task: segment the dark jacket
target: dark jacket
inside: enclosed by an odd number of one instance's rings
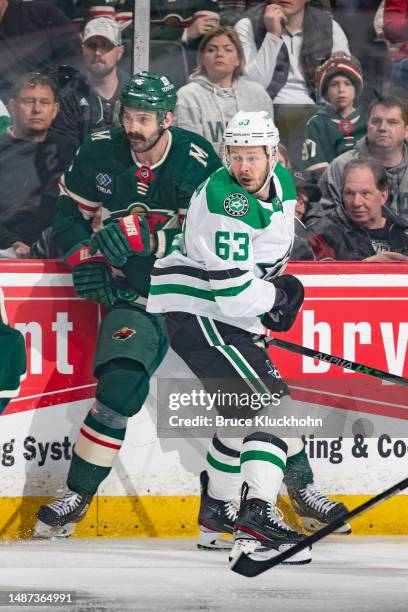
[[[325,240],[333,250],[337,260],[362,260],[376,254],[371,242],[369,234],[366,229],[362,228],[347,217],[343,209],[337,209],[330,212],[317,224],[313,228],[313,234],[317,235]],[[391,244],[391,251],[408,255],[408,225],[404,220],[393,213],[389,208],[383,207],[382,213],[386,220],[386,227],[388,230],[388,239]]]
[[[322,194],[322,198],[317,207],[310,208],[310,211],[314,217],[325,215],[329,209],[341,204],[342,197],[343,173],[346,164],[353,159],[360,157],[368,157],[373,155],[369,147],[367,135],[357,142],[355,148],[334,158],[328,167],[320,177],[318,185]],[[403,217],[405,221],[408,221],[408,145],[404,142],[403,149],[403,157],[401,161],[397,166],[385,168],[389,186],[389,200],[388,205],[396,215]],[[309,216],[305,224],[309,226]]]
[[[38,0],[34,1],[9,0],[9,4],[0,22],[0,98],[4,103],[8,102],[11,87],[19,76],[32,71],[45,71],[51,67],[61,64],[67,64],[77,67],[82,66],[81,40],[72,22],[57,8],[47,2]]]
[[[58,196],[57,180],[71,162],[75,152],[75,146],[73,142],[61,136],[57,137],[48,135],[44,142],[36,143],[18,139],[7,133],[0,135],[0,182],[1,186],[0,199],[0,249],[7,249],[15,242],[19,240],[29,245],[37,240],[45,228],[51,225]]]
[[[303,27],[303,39],[301,51],[301,63],[305,80],[311,96],[314,97],[315,89],[315,69],[330,57],[333,44],[333,24],[331,15],[327,11],[311,6],[306,6]],[[284,43],[279,52],[274,73],[267,90],[273,100],[287,80],[290,66],[288,49]],[[247,12],[246,16],[251,20],[254,34],[255,44],[259,50],[267,31],[264,22],[265,4]]]
[[[124,72],[118,69],[118,87],[114,95],[110,100],[106,100],[97,93],[82,74],[78,73],[59,91],[60,110],[51,128],[51,133],[68,136],[76,142],[78,146],[82,143],[86,136],[93,132],[119,126],[119,107],[121,90],[129,78]]]

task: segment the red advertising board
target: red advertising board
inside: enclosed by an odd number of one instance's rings
[[[281,338],[408,378],[407,348],[408,340],[408,319],[406,309],[408,297],[408,264],[334,263],[316,263],[291,263],[286,271],[300,277],[305,286],[306,300],[294,327]],[[75,297],[70,274],[60,262],[28,262],[0,261],[0,285],[4,293],[9,321],[23,332],[26,338],[28,361],[28,375],[22,387],[20,396],[9,404],[5,414],[66,403],[92,397],[96,388],[92,373],[92,361],[100,314],[98,306]],[[290,379],[294,397],[305,401],[404,418],[408,411],[408,388],[387,384],[378,379],[346,371],[339,367],[274,348],[271,352],[271,359],[278,367],[284,377]]]
[[[95,389],[95,381],[92,375],[92,361],[98,325],[98,306],[76,297],[72,284],[72,277],[63,264],[51,262],[26,262],[0,261],[0,286],[4,293],[7,313],[10,324],[17,327],[25,336],[27,351],[27,378],[22,384],[20,396],[11,402],[3,414],[7,414],[70,402],[93,397]]]

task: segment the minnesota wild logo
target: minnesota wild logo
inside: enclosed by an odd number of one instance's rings
[[[118,340],[124,341],[129,339],[131,337],[136,333],[136,330],[131,329],[126,327],[122,327],[122,328],[116,331],[112,336],[113,339]]]
[[[243,194],[239,193],[234,193],[229,196],[225,199],[223,204],[226,212],[230,215],[235,217],[244,215],[248,212],[249,208],[249,203],[247,198]]]

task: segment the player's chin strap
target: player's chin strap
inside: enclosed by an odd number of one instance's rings
[[[263,184],[257,192],[252,194],[254,197],[258,198],[260,193],[261,195],[263,191],[267,186],[268,188],[271,181],[277,161],[276,156],[276,152],[273,152],[271,147],[268,147],[269,151],[268,155],[271,159],[268,172],[264,182]]]
[[[344,358],[339,357],[287,341],[272,337],[271,330],[265,328],[263,340],[266,346],[275,346],[279,348],[331,364],[370,376],[376,377],[393,383],[408,386],[408,379],[391,373],[354,362]],[[258,336],[259,340],[263,336]]]

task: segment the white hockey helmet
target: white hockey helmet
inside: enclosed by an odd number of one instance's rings
[[[233,116],[224,132],[223,139],[223,162],[230,173],[229,146],[265,146],[269,161],[269,170],[267,180],[269,180],[273,172],[277,160],[277,156],[279,140],[279,132],[270,114],[265,111],[254,112],[240,111]]]
[[[279,132],[273,121],[272,117],[266,111],[254,112],[240,111],[233,116],[224,132],[224,146],[262,146],[271,147],[276,150],[279,143]]]

